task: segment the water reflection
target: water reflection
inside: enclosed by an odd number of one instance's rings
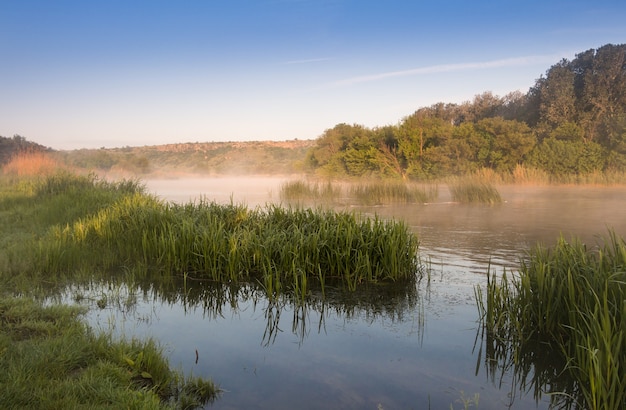
[[[84,286],[73,285],[67,288],[60,301],[86,304],[96,310],[110,310],[124,315],[124,319],[146,321],[145,305],[159,305],[181,310],[184,315],[201,315],[204,320],[215,321],[250,310],[253,314],[262,311],[266,325],[260,341],[263,346],[274,344],[279,334],[284,332],[285,314],[291,314],[291,333],[296,336],[300,345],[304,343],[312,327],[319,333],[326,333],[326,318],[331,316],[371,324],[380,319],[392,323],[401,323],[424,309],[420,305],[418,281],[399,284],[389,283],[372,285],[354,292],[335,288],[313,289],[305,300],[290,293],[283,293],[269,297],[262,286],[257,284],[225,284],[208,281],[192,281],[185,279],[162,283],[103,283]],[[418,319],[420,335],[424,324],[424,319],[422,315]]]
[[[519,393],[533,396],[538,403],[547,396],[550,404],[550,408],[561,409],[571,409],[584,408],[584,398],[578,385],[565,368],[567,364],[557,347],[543,343],[527,342],[518,349],[513,349],[510,341],[501,340],[492,336],[482,327],[477,335],[477,358],[476,375],[480,373],[482,369],[490,382],[499,389],[503,388],[503,380],[512,378],[509,396],[511,400],[510,405],[514,404]]]

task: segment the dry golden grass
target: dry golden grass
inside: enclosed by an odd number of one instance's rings
[[[42,152],[23,152],[14,156],[2,169],[2,174],[13,176],[27,176],[50,175],[65,167],[50,155],[50,154]]]

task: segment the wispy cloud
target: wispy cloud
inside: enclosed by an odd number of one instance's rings
[[[306,59],[296,60],[285,61],[284,64],[305,64],[310,63],[321,62],[331,60],[331,58],[314,58],[310,59]]]
[[[562,57],[554,55],[545,55],[543,56],[528,56],[497,60],[487,61],[436,65],[405,70],[385,72],[381,73],[353,77],[337,81],[331,84],[334,86],[345,86],[354,84],[378,81],[391,78],[411,76],[427,74],[488,69],[506,67],[521,66],[546,63],[555,63]]]

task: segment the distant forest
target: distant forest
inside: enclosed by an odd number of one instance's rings
[[[309,169],[320,174],[340,176],[357,176],[402,177],[406,179],[431,179],[449,175],[466,174],[487,168],[502,174],[511,173],[519,167],[538,169],[552,175],[565,175],[626,171],[626,45],[609,45],[579,53],[572,61],[563,59],[548,69],[525,94],[519,91],[500,97],[488,92],[478,95],[472,101],[460,104],[439,103],[423,108],[404,118],[397,124],[370,129],[360,125],[339,124],[323,133],[308,152],[305,162]]]

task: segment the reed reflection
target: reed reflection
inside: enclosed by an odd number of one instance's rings
[[[508,397],[510,401],[508,405],[512,408],[517,398],[532,396],[538,404],[545,396],[549,396],[550,408],[567,410],[584,408],[584,400],[578,384],[567,370],[567,363],[556,347],[549,344],[530,341],[520,344],[514,347],[511,341],[496,337],[481,326],[478,330],[474,350],[477,354],[476,375],[479,376],[483,372],[491,384],[500,390],[508,386],[509,390]]]
[[[312,328],[318,333],[326,333],[325,319],[331,315],[348,320],[357,319],[369,324],[380,318],[394,322],[412,319],[415,311],[422,312],[418,320],[418,333],[421,337],[425,322],[420,297],[422,291],[417,280],[399,284],[390,283],[370,285],[356,291],[329,287],[312,289],[305,298],[294,292],[275,293],[269,296],[261,284],[217,283],[210,281],[196,281],[183,278],[183,280],[155,283],[135,284],[135,292],[142,294],[144,300],[173,305],[180,305],[185,312],[202,310],[204,317],[209,320],[218,320],[228,314],[236,314],[242,309],[250,309],[262,312],[266,323],[264,333],[260,336],[263,346],[271,346],[285,329],[280,324],[285,314],[291,314],[291,333],[297,336],[300,344],[304,343]]]

